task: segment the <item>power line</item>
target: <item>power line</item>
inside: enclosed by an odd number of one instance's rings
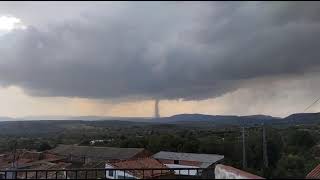
[[[309,109],[320,100],[320,97],[316,100],[303,111],[305,112]]]

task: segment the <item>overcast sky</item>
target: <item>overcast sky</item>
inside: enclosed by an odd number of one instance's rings
[[[63,115],[153,116],[154,99],[160,99],[160,114],[166,116],[181,113],[230,114],[244,115],[251,114],[267,114],[277,116],[284,116],[297,112],[301,112],[320,95],[320,2],[314,2],[0,2],[0,116]],[[320,105],[315,105],[307,112],[316,112],[320,110]]]

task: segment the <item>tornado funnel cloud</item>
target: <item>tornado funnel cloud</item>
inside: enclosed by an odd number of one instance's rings
[[[154,113],[155,113],[154,117],[156,118],[160,118],[159,108],[159,104],[160,100],[158,99],[156,99],[155,102],[155,108]]]

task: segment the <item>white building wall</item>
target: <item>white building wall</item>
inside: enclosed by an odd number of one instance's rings
[[[127,173],[127,172],[124,174],[124,171],[116,170],[113,171],[113,176],[109,176],[109,170],[107,170],[106,173],[106,178],[109,179],[123,179],[124,175],[127,180],[128,179],[139,179],[138,177],[132,176],[133,175]],[[113,166],[106,163],[105,168],[108,169],[114,169],[114,167]]]
[[[197,175],[197,170],[189,170],[189,173],[188,170],[175,170],[175,174],[177,175],[181,174],[179,175],[188,175],[193,176]],[[175,164],[164,164],[169,168],[196,168],[194,169],[198,168],[200,167],[194,166],[181,165]],[[198,172],[200,173],[200,169]]]

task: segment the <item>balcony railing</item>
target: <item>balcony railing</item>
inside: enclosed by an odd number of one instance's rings
[[[139,169],[131,169],[115,168],[101,169],[95,168],[93,169],[48,169],[44,170],[40,169],[28,169],[6,170],[0,170],[0,179],[165,179],[169,178],[174,179],[214,179],[214,168],[170,168],[162,169],[157,168]]]

